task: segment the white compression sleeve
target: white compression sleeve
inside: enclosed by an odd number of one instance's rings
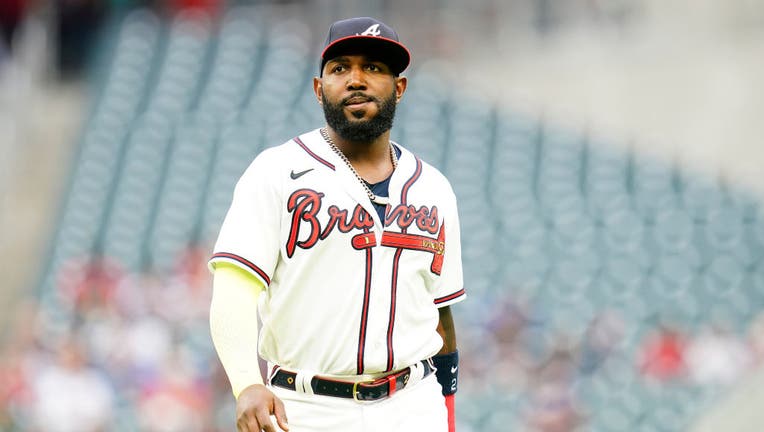
[[[218,263],[214,272],[213,287],[213,294],[210,309],[210,327],[213,344],[231,384],[233,393],[236,398],[247,386],[263,383],[258,364],[258,341],[257,306],[259,296],[264,289],[263,283],[245,271],[231,264]]]

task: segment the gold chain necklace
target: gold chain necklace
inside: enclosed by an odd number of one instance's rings
[[[366,192],[370,200],[375,203],[381,205],[387,205],[389,202],[389,197],[378,196],[373,193],[367,183],[357,172],[345,155],[333,141],[325,128],[320,128],[320,132],[325,141],[329,144],[330,148],[340,157],[355,176]],[[392,143],[390,143],[390,155],[394,172],[397,167],[398,160],[394,149]]]

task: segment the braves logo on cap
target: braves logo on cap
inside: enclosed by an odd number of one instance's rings
[[[380,24],[374,24],[368,28],[363,32],[361,33],[357,33],[357,35],[362,36],[373,36],[377,37],[381,35],[381,31],[379,28]]]

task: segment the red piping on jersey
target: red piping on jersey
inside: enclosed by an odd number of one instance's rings
[[[329,162],[319,156],[309,149],[299,137],[296,137],[292,140],[301,147],[311,156],[319,162],[323,164],[333,170],[335,170],[335,166]]]
[[[456,292],[451,294],[434,300],[434,304],[441,304],[457,298],[460,297],[465,294],[465,290],[463,287],[462,289]]]
[[[366,337],[366,331],[368,318],[368,314],[372,277],[372,265],[373,261],[372,256],[373,248],[366,248],[366,269],[364,295],[360,328],[359,335],[358,352],[357,361],[357,374],[363,374],[364,370],[364,356]],[[368,232],[368,228],[364,230]]]
[[[248,260],[242,257],[235,254],[229,253],[222,252],[218,253],[214,253],[210,260],[217,258],[224,258],[233,260],[245,266],[253,271],[261,277],[265,281],[266,285],[270,285],[270,279],[265,271],[264,271]]]
[[[422,168],[422,163],[420,159],[416,157],[416,168],[414,173],[410,179],[405,183],[402,189],[401,196],[401,204],[406,206],[407,202],[407,195],[410,188],[413,184],[418,179],[421,174]]]
[[[396,251],[393,261],[391,296],[389,323],[387,335],[388,359],[386,372],[392,371],[394,364],[393,341],[393,334],[396,310],[397,296],[397,287],[399,262],[403,249],[398,248]]]
[[[391,297],[389,321],[387,335],[387,343],[388,359],[386,371],[391,371],[394,365],[393,336],[396,313],[397,292],[398,272],[399,262],[403,249],[399,248],[396,252],[393,261],[391,289]],[[420,159],[416,157],[416,168],[414,173],[405,183],[401,192],[401,205],[407,205],[407,198],[408,192],[412,185],[417,181],[421,174],[422,170],[422,163]],[[402,233],[406,234],[406,228],[402,228]]]

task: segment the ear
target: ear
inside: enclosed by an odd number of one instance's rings
[[[322,82],[321,78],[315,77],[313,79],[313,90],[319,104],[320,105],[324,104],[323,103],[322,92],[323,94],[322,86]]]
[[[396,103],[400,102],[406,90],[407,86],[407,78],[404,76],[395,77],[396,99]]]

